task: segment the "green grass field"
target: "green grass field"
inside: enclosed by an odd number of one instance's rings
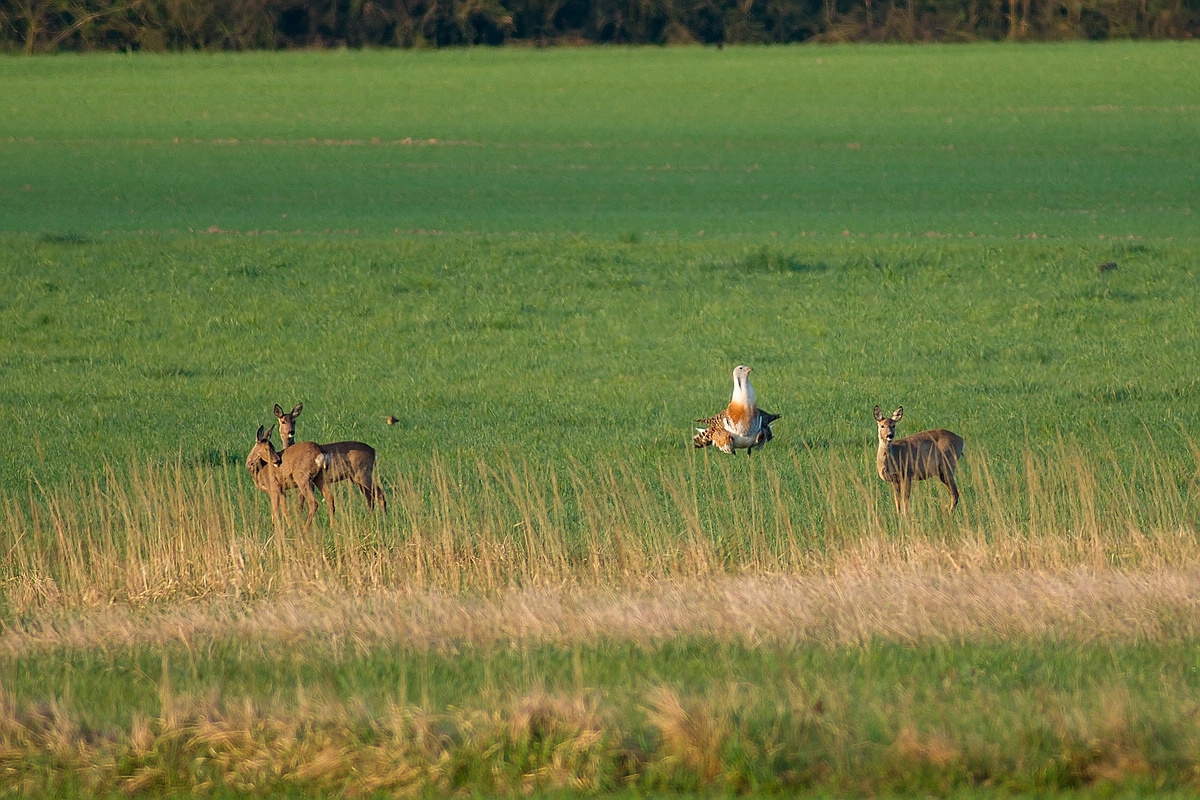
[[[68,56],[3,62],[4,230],[42,233],[232,230],[405,232],[416,229],[485,234],[565,233],[608,238],[626,235],[767,237],[808,234],[952,235],[1193,238],[1197,49],[1184,43],[1051,46],[575,49],[164,56]]]
[[[230,793],[811,791],[846,795],[1186,791],[1196,789],[1200,446],[1193,440],[1200,411],[1200,236],[1194,219],[1200,51],[1188,43],[1026,46],[584,49],[57,57],[0,61],[0,414],[8,450],[0,466],[0,759],[9,793]],[[302,400],[299,439],[360,439],[376,446],[390,513],[369,518],[360,499],[340,490],[338,524],[276,530],[243,465],[257,427]],[[874,470],[874,405],[906,408],[900,434],[947,426],[967,440],[961,513],[948,518],[940,485],[917,485],[912,520],[900,523]],[[774,441],[751,459],[691,448],[691,421],[725,405],[735,364],[750,363],[761,405],[781,415]]]
[[[468,791],[503,794],[538,789],[589,794],[618,791],[632,782],[656,793],[781,794],[815,788],[841,795],[887,793],[942,796],[974,783],[1000,796],[1042,795],[1102,785],[1100,795],[1177,792],[1189,784],[1174,777],[1195,766],[1196,731],[1189,707],[1200,693],[1193,645],[1045,649],[1010,645],[933,646],[917,652],[892,644],[837,652],[815,647],[756,647],[689,641],[649,650],[617,644],[598,648],[523,647],[478,653],[414,654],[388,648],[351,658],[284,648],[246,658],[245,647],[226,644],[197,657],[178,645],[62,657],[48,670],[46,656],[4,665],[3,678],[21,694],[65,693],[67,699],[14,720],[10,709],[0,725],[31,728],[45,755],[10,772],[18,785],[76,761],[97,764],[82,780],[59,771],[55,789],[167,793],[224,788],[232,794],[389,793]],[[182,684],[200,699],[184,700],[175,694]],[[848,692],[844,675],[861,680]]]

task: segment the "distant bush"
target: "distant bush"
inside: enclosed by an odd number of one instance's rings
[[[635,44],[704,43],[777,43],[813,40],[882,42],[1139,38],[1193,38],[1200,30],[1200,0],[885,0],[469,0],[0,0],[0,49],[30,53],[60,51],[149,50],[153,51],[282,49],[298,47],[411,47],[480,44],[630,43]]]

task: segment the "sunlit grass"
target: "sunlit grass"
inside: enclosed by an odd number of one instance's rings
[[[249,489],[247,476],[234,469],[152,464],[131,467],[127,477],[87,481],[7,497],[0,541],[3,600],[10,615],[205,598],[249,600],[298,592],[362,595],[380,591],[483,593],[558,586],[635,587],[660,579],[707,579],[719,576],[866,573],[952,569],[977,571],[1186,570],[1200,562],[1195,485],[1200,459],[1158,459],[1154,442],[1128,469],[1112,453],[1060,443],[1050,450],[1025,449],[1021,468],[998,473],[984,448],[974,448],[960,470],[964,499],[957,514],[947,514],[948,497],[937,482],[917,483],[910,517],[896,515],[887,485],[835,451],[800,451],[787,460],[735,459],[698,452],[652,474],[620,462],[606,467],[574,463],[560,470],[535,469],[529,462],[433,459],[417,471],[381,473],[390,501],[388,514],[368,514],[360,497],[343,492],[336,524],[331,527],[323,507],[314,526],[271,527],[265,496]]]

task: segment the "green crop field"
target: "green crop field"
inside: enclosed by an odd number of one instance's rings
[[[735,236],[758,242],[773,232],[789,241],[804,234],[977,235],[1010,239],[1018,235],[1186,237],[1193,230],[1196,48],[1190,43],[1103,45],[947,47],[584,49],[161,56],[71,56],[3,62],[4,230],[40,233],[236,231],[488,234],[568,233],[589,236]]]
[[[500,49],[0,58],[0,460],[0,795],[621,792],[810,792],[846,795],[1193,792],[1200,784],[1200,614],[1200,329],[1195,165],[1200,162],[1199,50],[1190,43],[1015,46]],[[276,525],[244,465],[257,428],[300,401],[299,440],[370,442],[389,510],[375,515],[338,485],[336,520]],[[915,485],[912,514],[900,520],[876,471],[874,405],[905,408],[899,435],[945,426],[966,439],[957,513],[935,480]],[[692,421],[723,408],[736,364],[749,364],[761,406],[780,415],[773,441],[751,458],[692,448]]]

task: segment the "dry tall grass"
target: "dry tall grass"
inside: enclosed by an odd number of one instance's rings
[[[961,513],[947,516],[937,487],[918,485],[909,521],[896,518],[887,488],[866,470],[870,457],[808,451],[785,461],[718,459],[701,454],[666,464],[651,476],[627,466],[593,467],[576,464],[558,473],[508,461],[447,463],[436,456],[421,474],[392,475],[388,488],[394,499],[388,515],[346,514],[335,528],[272,530],[263,499],[241,471],[143,464],[105,480],[5,496],[0,527],[0,600],[9,619],[29,619],[38,614],[200,599],[236,603],[282,597],[325,598],[334,605],[356,598],[439,594],[513,597],[529,592],[603,595],[608,589],[642,589],[658,581],[667,586],[742,586],[733,579],[765,578],[764,595],[851,592],[862,598],[890,585],[888,596],[898,603],[916,586],[932,598],[954,592],[956,605],[1011,609],[1036,600],[1039,585],[1084,586],[1094,575],[1097,584],[1145,598],[1190,591],[1199,563],[1200,451],[1192,445],[1185,458],[1166,458],[1150,443],[1132,463],[1063,443],[1049,452],[1026,451],[1020,467],[998,470],[978,447],[966,454]]]

